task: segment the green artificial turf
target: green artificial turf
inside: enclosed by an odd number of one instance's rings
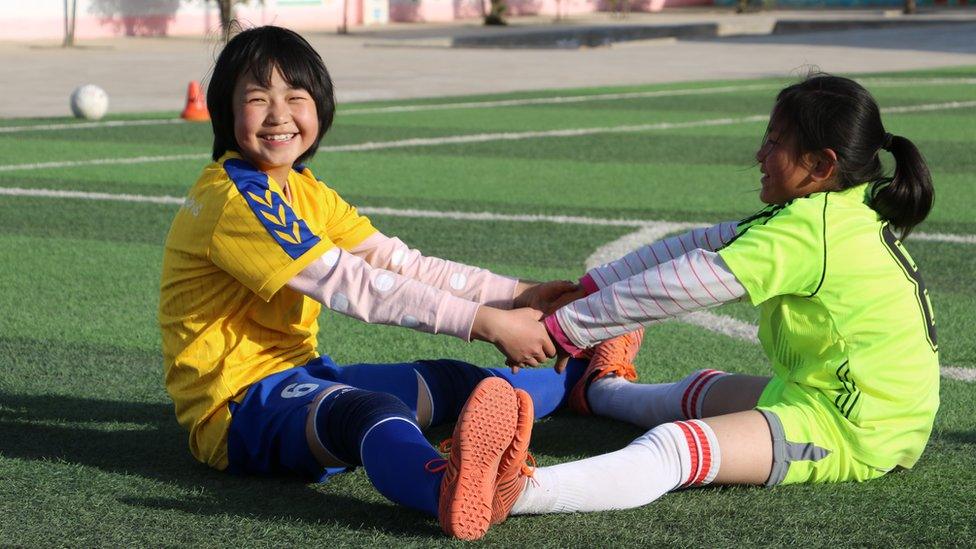
[[[389,503],[374,490],[361,470],[316,485],[289,478],[240,478],[210,470],[192,460],[164,389],[156,311],[162,246],[177,204],[0,195],[0,514],[0,546],[258,546],[317,545],[452,546],[430,518]],[[360,207],[710,223],[743,217],[760,207],[754,153],[766,126],[763,121],[460,144],[437,144],[359,152],[330,152],[327,147],[418,138],[712,121],[766,114],[783,79],[533,92],[488,96],[344,105],[311,168],[349,201]],[[864,484],[754,488],[711,488],[674,493],[640,509],[582,515],[517,517],[489,531],[486,542],[509,546],[681,545],[686,546],[880,546],[975,545],[976,385],[943,377],[942,404],[930,445],[917,467]],[[181,198],[210,154],[209,125],[179,124],[0,132],[0,187]],[[483,266],[502,273],[538,279],[578,278],[588,257],[601,246],[634,231],[634,227],[549,222],[479,221],[372,215],[375,225],[429,254]],[[888,130],[914,139],[929,161],[937,189],[936,208],[917,232],[975,235],[976,108],[885,114]],[[974,244],[910,238],[907,244],[925,276],[937,316],[943,365],[976,369],[976,300]],[[637,362],[643,382],[669,381],[705,366],[758,375],[769,370],[759,346],[675,321],[650,328]],[[502,362],[493,348],[389,327],[369,326],[327,312],[321,317],[320,349],[342,363],[399,361],[452,356],[488,366]],[[532,448],[541,465],[553,464],[618,449],[642,432],[629,425],[562,412],[535,424]],[[976,67],[864,76],[883,108],[972,100],[976,86],[964,81],[927,83],[919,79],[976,79]],[[606,94],[641,93],[647,96],[577,102],[390,112],[390,107]],[[716,311],[751,324],[758,320],[754,308],[738,303]],[[108,164],[11,169],[23,164],[108,159]],[[111,159],[194,154],[192,159],[120,164]],[[2,127],[72,123],[64,119],[0,120]],[[711,89],[731,86],[739,91],[656,96],[647,92]],[[175,113],[113,116],[115,120],[173,118]],[[429,433],[434,442],[450,433],[447,425]]]

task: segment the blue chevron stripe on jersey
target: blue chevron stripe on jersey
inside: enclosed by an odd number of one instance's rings
[[[238,159],[229,159],[224,162],[223,167],[249,205],[256,217],[285,252],[293,259],[298,259],[321,240],[308,227],[304,220],[300,219],[279,194],[270,190],[268,176],[244,160]]]

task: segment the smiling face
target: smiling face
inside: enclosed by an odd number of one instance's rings
[[[246,71],[237,81],[233,93],[234,134],[242,156],[282,185],[286,184],[288,174],[296,160],[315,143],[320,128],[315,102],[307,90],[290,87],[276,66],[272,71],[268,86],[263,85],[250,71]]]
[[[794,139],[774,120],[768,128],[766,138],[755,156],[762,172],[760,198],[765,204],[783,204],[791,200],[822,190],[822,186],[812,171],[811,154],[797,154]]]

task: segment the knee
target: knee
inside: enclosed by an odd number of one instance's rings
[[[319,407],[315,421],[322,444],[339,459],[347,463],[359,463],[359,444],[370,428],[383,420],[390,418],[401,418],[416,424],[412,410],[401,400],[392,394],[348,387],[337,391],[331,401]]]
[[[403,401],[394,395],[387,393],[349,387],[340,390],[328,407],[320,408],[320,415],[326,415],[332,422],[341,421],[353,424],[361,423],[371,425],[380,420],[390,417],[400,417],[413,418],[413,412]]]

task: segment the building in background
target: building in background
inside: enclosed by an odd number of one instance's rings
[[[277,24],[301,31],[334,31],[342,25],[353,26],[385,24],[389,22],[442,22],[481,18],[488,8],[489,0],[239,0],[235,16],[247,25]],[[123,36],[213,36],[219,33],[218,9],[214,0],[70,0],[77,2],[75,32],[75,40]],[[60,41],[65,35],[65,0],[0,0],[0,40],[9,41],[41,40]],[[737,0],[507,0],[506,16],[526,15],[565,16],[602,11],[654,12],[670,6],[734,6]],[[756,0],[767,6],[793,7],[901,7],[904,0]],[[920,0],[918,4],[940,2],[946,0]]]
[[[218,36],[220,27],[219,10],[213,0],[76,0],[75,41],[120,36]],[[387,0],[247,0],[238,2],[235,12],[237,18],[247,25],[277,24],[299,30],[323,30],[334,31],[342,23],[344,10],[349,25],[383,24],[389,21]],[[65,0],[0,0],[0,41],[44,40],[61,41],[65,32]]]

